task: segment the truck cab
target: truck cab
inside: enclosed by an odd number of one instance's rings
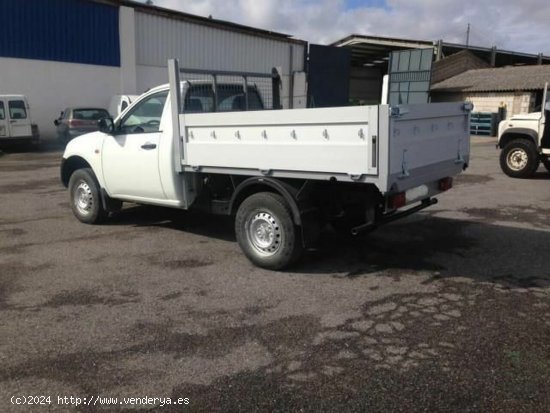
[[[32,124],[29,105],[27,99],[24,95],[0,95],[0,144],[5,143],[38,142],[38,135],[36,131],[36,127]]]
[[[171,105],[169,97],[170,88],[168,84],[153,88],[139,97],[116,119],[101,119],[99,132],[87,134],[85,140],[76,139],[69,142],[66,152],[75,154],[71,161],[65,163],[62,179],[68,185],[71,171],[79,158],[90,164],[99,183],[111,199],[173,207],[182,207],[182,184],[173,161],[173,131]],[[214,93],[211,82],[199,80],[181,82],[183,98],[182,107],[184,113],[191,114],[253,110],[261,110],[265,108],[262,96],[255,86],[247,86],[248,104],[246,108],[241,84],[221,83],[217,85],[218,93]],[[89,157],[91,144],[97,156]]]
[[[497,148],[501,149],[500,160],[501,169],[506,175],[516,178],[529,178],[535,173],[541,162],[550,172],[550,135],[550,129],[547,118],[549,114],[550,98],[548,91],[548,83],[544,89],[542,104],[539,110],[531,113],[519,114],[500,122],[498,130],[498,141]]]

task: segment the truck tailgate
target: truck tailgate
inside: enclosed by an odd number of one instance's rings
[[[462,171],[469,161],[470,146],[469,131],[469,111],[465,109],[464,103],[446,103],[411,105],[402,105],[392,108],[389,121],[389,167],[387,188],[396,191],[402,191],[446,177],[456,175]]]

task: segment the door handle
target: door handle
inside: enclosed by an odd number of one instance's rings
[[[16,120],[10,120],[10,123],[15,123],[18,121]]]
[[[141,146],[142,149],[149,150],[155,149],[157,146],[156,144],[152,143],[146,143]]]

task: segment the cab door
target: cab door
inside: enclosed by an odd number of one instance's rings
[[[6,114],[6,105],[4,100],[0,99],[0,139],[4,138],[9,137],[9,126],[8,120]]]
[[[24,99],[8,99],[9,127],[10,131],[9,135],[13,138],[28,137],[32,136],[32,129],[28,111],[28,106]]]
[[[161,120],[168,94],[167,90],[150,95],[135,104],[117,123],[113,134],[105,136],[103,143],[102,154],[103,177],[107,191],[111,196],[140,201],[153,201],[165,200],[166,196],[161,183],[159,168],[159,146],[162,133],[159,129]]]

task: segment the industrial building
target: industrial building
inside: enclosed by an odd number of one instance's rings
[[[507,105],[509,115],[534,106],[540,97],[540,83],[535,90],[474,90],[462,81],[465,77],[454,79],[463,86],[453,83],[452,91],[445,82],[468,71],[518,65],[541,68],[550,63],[550,56],[536,55],[434,41],[388,38],[376,36],[351,35],[328,46],[310,45],[289,35],[245,26],[208,17],[201,17],[128,0],[1,0],[3,11],[0,15],[0,31],[5,41],[0,42],[0,94],[25,94],[28,98],[34,123],[38,124],[43,138],[50,139],[56,137],[53,122],[65,108],[75,106],[108,107],[112,95],[137,95],[154,86],[167,82],[167,61],[171,58],[179,59],[181,67],[192,69],[271,73],[272,67],[277,67],[282,76],[281,104],[286,108],[311,106],[315,107],[381,103],[383,76],[388,73],[390,53],[402,50],[433,49],[434,63],[430,74],[432,98],[442,100],[467,98],[473,100],[477,107],[493,111],[496,101]],[[505,71],[498,77],[503,85],[507,83],[506,76],[517,77],[511,72]]]
[[[388,71],[389,67],[390,53],[401,50],[422,49],[433,49],[434,63],[431,78],[431,84],[438,83],[468,70],[481,68],[513,66],[541,66],[550,64],[550,57],[542,54],[531,54],[514,51],[501,50],[496,47],[489,48],[463,44],[458,44],[441,41],[418,40],[352,34],[330,45],[347,50],[350,55],[349,82],[349,97],[352,102],[369,104],[379,102],[382,94],[382,78]]]
[[[534,111],[536,107],[540,107],[545,83],[550,82],[550,65],[514,66],[499,68],[485,68],[469,70],[432,85],[431,92],[433,101],[469,101],[473,103],[475,112],[484,112],[497,113],[500,108],[505,108],[507,118],[520,113],[525,113]]]
[[[0,15],[0,31],[4,40],[0,44],[0,94],[25,94],[29,100],[33,121],[39,125],[42,137],[55,138],[53,121],[64,108],[74,106],[108,107],[111,96],[121,94],[139,94],[152,87],[167,82],[167,62],[169,58],[178,58],[182,68],[270,73],[273,67],[277,67],[282,75],[282,103],[284,107],[305,106],[305,65],[307,43],[284,34],[258,29],[210,18],[196,16],[131,1],[120,0],[2,0],[3,11]]]

